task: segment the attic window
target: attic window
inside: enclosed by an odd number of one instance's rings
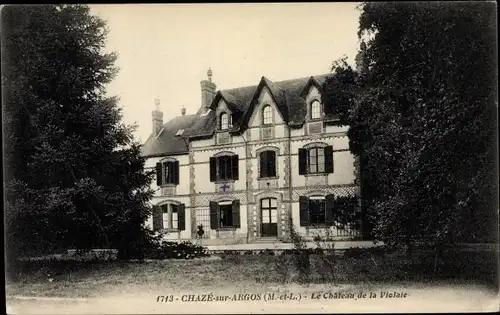
[[[175,135],[177,136],[181,136],[183,134],[184,130],[185,129],[179,129]]]
[[[220,116],[220,129],[223,130],[227,130],[229,127],[230,122],[229,119],[229,115],[226,113],[222,113]]]
[[[273,123],[273,116],[272,107],[269,105],[265,105],[263,108],[262,115],[263,123],[264,125],[268,125]]]
[[[320,119],[321,117],[321,105],[319,101],[318,100],[314,100],[311,104],[310,110],[311,118],[312,119]]]

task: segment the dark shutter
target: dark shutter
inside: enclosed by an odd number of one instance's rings
[[[182,231],[185,230],[185,204],[181,204],[177,206],[178,220],[178,229]]]
[[[267,151],[265,151],[260,153],[260,178],[263,178],[267,177],[267,166],[266,162],[267,158]]]
[[[236,199],[238,200],[233,200],[232,205],[232,221],[233,227],[238,228],[242,227],[241,226],[240,221],[240,200]]]
[[[173,171],[172,169],[173,175],[173,183],[178,185],[179,183],[179,174],[180,170],[179,161],[174,161],[173,164]]]
[[[300,196],[299,199],[300,222],[300,226],[308,226],[309,224],[309,198],[308,198],[304,196]]]
[[[216,175],[217,167],[216,169],[217,158],[215,157],[210,157],[210,180],[211,182],[215,182],[216,180]]]
[[[213,230],[215,230],[219,228],[218,211],[218,203],[213,201],[210,201],[209,205],[210,209],[210,228]]]
[[[334,207],[334,203],[335,197],[333,194],[330,194],[325,197],[326,208],[325,219],[325,220],[327,224],[331,224],[335,221],[334,216],[334,211],[335,211]]]
[[[305,149],[299,148],[298,152],[299,164],[299,175],[303,175],[307,173],[307,155],[308,151]]]
[[[334,171],[333,150],[333,146],[329,145],[331,146],[326,146],[324,150],[325,156],[325,172],[328,173],[333,173]]]
[[[157,231],[161,229],[163,229],[163,211],[162,207],[158,206],[153,206],[153,231]]]
[[[267,158],[267,165],[268,169],[267,174],[269,177],[275,177],[276,175],[276,152],[272,151],[268,151]]]
[[[234,180],[238,180],[239,178],[239,159],[238,155],[234,155],[232,156],[231,157],[231,165],[232,171],[231,169],[232,175],[231,179],[232,178]]]
[[[162,163],[156,163],[156,172],[157,186],[161,186],[162,184]]]

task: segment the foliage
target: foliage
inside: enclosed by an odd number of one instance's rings
[[[186,241],[178,243],[179,242],[168,242],[164,241],[157,247],[152,247],[147,250],[145,254],[145,258],[150,259],[191,259],[201,257],[205,257],[210,256],[207,249],[205,247]]]
[[[355,80],[356,88],[351,88],[352,78],[344,79],[345,83],[339,83],[334,80],[327,81],[324,88],[335,95],[334,87],[348,86],[347,91],[357,91],[349,106],[337,106],[349,127],[350,150],[360,158],[363,211],[368,213],[374,226],[375,237],[389,245],[411,247],[422,241],[432,244],[437,250],[446,244],[464,241],[493,241],[497,238],[495,158],[495,119],[496,79],[495,28],[495,8],[493,3],[391,3],[363,3],[358,36],[363,41],[358,59],[359,65]],[[335,68],[335,74],[353,70],[341,64],[341,70]],[[331,96],[326,99],[326,107],[336,107]]]
[[[300,283],[308,283],[311,273],[311,263],[310,259],[311,251],[307,246],[306,242],[303,237],[298,234],[293,223],[293,219],[289,216],[288,225],[291,241],[293,245],[293,249],[292,251],[293,255],[293,259],[294,265],[298,273]]]
[[[124,125],[117,98],[107,97],[105,87],[115,76],[117,69],[114,65],[116,54],[103,53],[107,31],[104,21],[90,13],[90,9],[84,5],[47,5],[39,6],[17,5],[4,7],[2,11],[2,68],[3,100],[5,117],[4,128],[6,143],[6,204],[7,250],[10,257],[45,253],[68,248],[88,249],[93,247],[119,249],[121,257],[140,256],[141,248],[151,240],[144,223],[150,212],[148,202],[152,195],[149,185],[153,174],[144,170],[145,159],[140,156],[140,145],[133,140],[133,126]]]

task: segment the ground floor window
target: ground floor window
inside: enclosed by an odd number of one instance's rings
[[[326,222],[326,202],[324,197],[311,197],[309,203],[309,223],[312,224],[325,224]]]
[[[153,207],[153,230],[166,230],[170,229],[185,230],[185,204],[166,203],[161,205]]]
[[[216,230],[222,228],[240,228],[240,200],[228,200],[219,202],[211,201],[209,205],[210,207],[210,226],[212,230]]]
[[[168,204],[163,206],[162,205],[163,211],[163,217],[162,215],[163,221],[163,228],[166,229],[178,229],[178,209],[177,211],[178,206],[174,204]]]

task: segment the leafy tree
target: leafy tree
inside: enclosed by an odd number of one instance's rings
[[[476,241],[495,240],[497,236],[495,155],[496,65],[495,7],[493,3],[482,2],[452,3],[437,2],[433,3],[364,3],[360,17],[359,36],[363,41],[358,59],[359,65],[356,80],[356,94],[349,106],[339,106],[349,108],[345,119],[350,126],[349,134],[351,151],[362,158],[362,183],[363,205],[372,217],[375,237],[389,244],[411,246],[416,242],[424,240],[439,248],[446,244],[462,241]],[[350,70],[344,66],[334,73]],[[335,84],[326,84],[326,89],[335,88]],[[336,103],[329,101],[326,106],[335,107]]]
[[[106,22],[90,13],[89,7],[82,5],[11,5],[2,9],[2,79],[4,98],[4,131],[6,142],[6,160],[7,200],[5,214],[7,229],[7,247],[10,258],[68,248],[88,249],[94,247],[117,247],[122,255],[137,255],[137,249],[151,240],[144,223],[150,211],[148,202],[152,195],[150,188],[151,173],[144,170],[145,161],[140,155],[140,145],[134,141],[132,134],[134,127],[121,123],[121,110],[117,104],[117,98],[105,96],[105,87],[118,72],[114,64],[117,55],[103,53],[107,33]]]

